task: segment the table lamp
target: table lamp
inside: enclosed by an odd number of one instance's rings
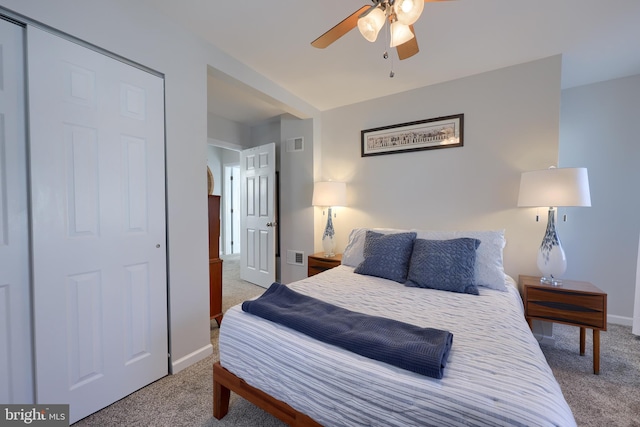
[[[330,257],[335,255],[334,251],[335,247],[335,233],[332,220],[332,207],[342,206],[346,206],[346,183],[330,181],[321,181],[314,184],[312,203],[313,206],[326,207],[328,210],[327,222],[323,233],[322,240],[323,249],[326,257]]]
[[[567,265],[566,256],[555,228],[555,207],[561,207],[578,206],[587,207],[591,206],[591,202],[587,168],[552,168],[521,173],[521,178],[518,203],[518,207],[548,207],[548,221],[546,231],[537,255],[537,265],[542,274],[541,282],[556,285],[560,283],[557,278],[565,273]]]

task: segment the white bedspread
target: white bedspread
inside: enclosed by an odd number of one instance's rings
[[[509,286],[506,293],[480,287],[480,296],[409,287],[383,279],[355,274],[351,267],[341,266],[321,274],[289,285],[294,290],[348,309],[369,314],[388,317],[425,327],[444,329],[453,333],[453,343],[443,378],[439,380],[406,371],[314,340],[298,332],[243,312],[239,305],[227,310],[222,323],[219,340],[221,365],[250,384],[281,400],[325,426],[562,426],[575,426],[575,420],[545,359],[523,316],[522,304],[516,288]]]

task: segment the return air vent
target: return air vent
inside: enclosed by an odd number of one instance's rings
[[[297,265],[304,265],[304,252],[300,251],[291,250],[287,250],[287,262],[288,264]]]
[[[287,139],[286,142],[286,151],[289,152],[293,152],[304,151],[304,138],[302,137],[297,137],[295,138]]]

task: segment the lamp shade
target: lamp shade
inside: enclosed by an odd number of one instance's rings
[[[587,207],[591,206],[591,202],[587,169],[583,168],[553,168],[527,172],[522,172],[518,203],[518,207],[563,207],[574,206]]]
[[[409,26],[398,21],[394,21],[391,25],[390,31],[391,37],[390,47],[395,47],[403,44],[415,37]]]
[[[372,10],[365,16],[359,18],[357,22],[358,28],[360,32],[366,40],[371,42],[375,42],[377,38],[378,34],[380,30],[384,25],[386,17],[384,11],[378,7],[377,7]]]
[[[325,207],[340,206],[346,206],[346,183],[330,181],[322,181],[314,183],[314,188],[312,202],[312,206],[321,206]]]
[[[424,0],[396,0],[393,7],[398,21],[406,25],[410,25],[416,22],[420,16],[424,8]]]

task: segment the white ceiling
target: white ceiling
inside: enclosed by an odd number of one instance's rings
[[[370,0],[277,0],[273,1],[239,0],[224,1],[216,0],[148,0],[149,4],[235,58],[321,111],[362,101],[563,53],[562,87],[566,88],[640,73],[640,0],[459,0],[426,4],[423,14],[415,26],[420,51],[416,56],[400,62],[394,50],[385,48],[385,35],[381,33],[376,43],[369,43],[355,29],[325,49],[316,49],[309,43]],[[210,75],[209,112],[242,123],[253,123],[282,113],[282,108],[256,96],[254,92]],[[390,59],[383,59],[383,51],[389,49]],[[392,67],[396,77],[389,78]]]

